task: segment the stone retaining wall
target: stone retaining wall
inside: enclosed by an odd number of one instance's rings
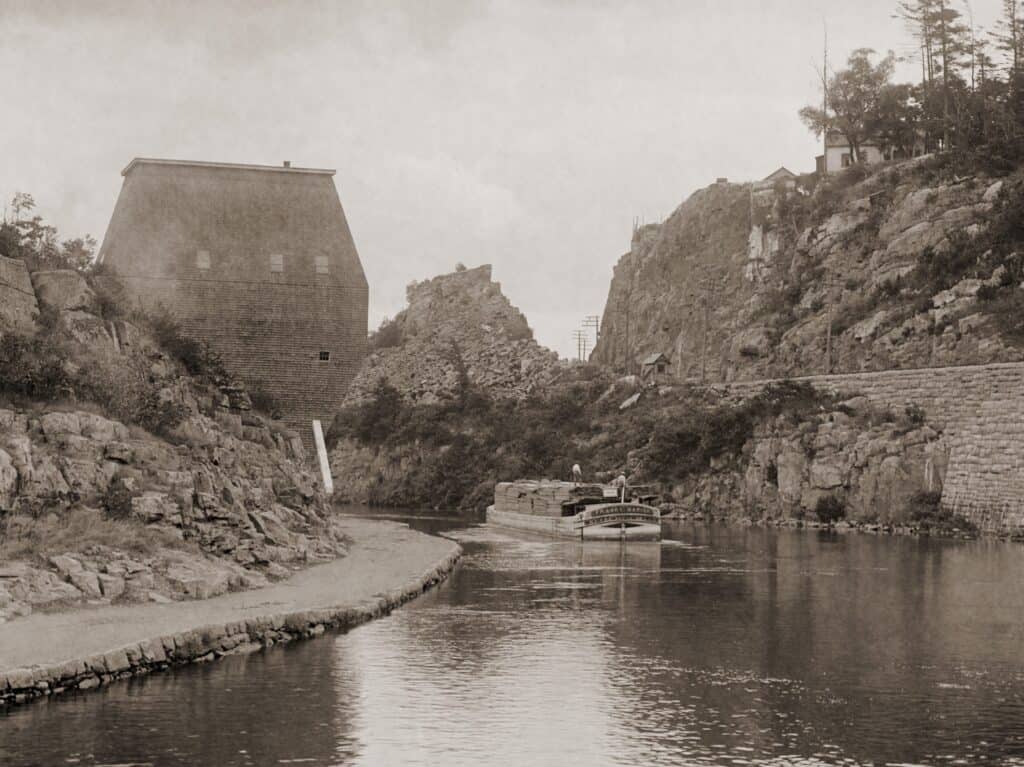
[[[949,467],[943,490],[942,505],[946,509],[966,516],[985,530],[993,532],[1012,532],[1024,528],[1024,363],[1002,363],[985,365],[897,370],[852,374],[818,375],[790,379],[809,382],[817,388],[846,396],[863,395],[878,407],[900,410],[913,403],[923,409],[928,423],[944,431],[949,454]],[[716,385],[711,388],[739,394],[753,393],[762,390],[771,380]]]
[[[19,704],[44,696],[94,688],[119,679],[191,663],[211,661],[229,655],[250,652],[277,644],[321,635],[328,629],[347,630],[384,615],[445,580],[461,556],[461,549],[457,548],[440,562],[404,586],[356,605],[276,614],[202,627],[117,648],[106,653],[47,666],[34,666],[0,672],[0,704]]]

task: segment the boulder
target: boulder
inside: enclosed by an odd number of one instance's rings
[[[32,275],[32,280],[39,303],[42,307],[54,309],[59,312],[70,311],[79,311],[94,312],[96,308],[96,297],[94,291],[90,288],[82,274],[73,270],[38,271]]]
[[[131,516],[147,523],[163,522],[176,523],[181,523],[181,516],[179,506],[165,493],[154,491],[147,491],[136,497],[131,499]]]
[[[125,592],[126,586],[125,579],[116,575],[102,573],[97,575],[99,583],[103,596],[110,599],[114,599],[121,595]]]
[[[230,584],[229,573],[211,566],[187,562],[178,562],[170,566],[164,574],[170,585],[178,592],[184,596],[195,599],[205,599],[225,593],[229,590]]]
[[[101,598],[103,595],[100,585],[98,574],[84,569],[69,572],[68,578],[72,584],[76,587],[88,598]]]

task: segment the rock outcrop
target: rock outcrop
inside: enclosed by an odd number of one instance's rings
[[[764,521],[815,518],[815,511],[823,500],[832,499],[843,509],[846,521],[868,524],[896,525],[907,524],[911,500],[922,492],[942,493],[950,447],[939,431],[901,416],[894,417],[875,411],[864,397],[840,403],[836,408],[812,415],[796,424],[784,417],[760,426],[744,447],[741,455],[716,463],[711,469],[672,489],[673,500],[682,514],[718,518]]]
[[[703,368],[709,381],[750,380],[825,372],[827,325],[833,324],[831,371],[840,372],[1011,361],[1021,358],[1021,351],[1007,341],[977,298],[980,286],[1006,284],[1007,276],[979,265],[948,291],[930,290],[918,267],[932,259],[940,266],[986,230],[1000,202],[1024,195],[1024,181],[1016,176],[998,180],[981,176],[934,182],[916,161],[883,169],[854,184],[836,178],[814,192],[763,189],[753,185],[719,183],[695,193],[663,222],[635,230],[630,249],[615,267],[593,361],[621,370],[636,370],[637,362],[652,352],[668,353],[678,379],[695,379]]]
[[[97,296],[82,275],[73,271],[37,272],[30,278],[5,258],[0,275],[32,298],[17,312],[3,312],[0,333],[31,337],[40,308],[55,320],[45,332],[70,353],[59,374],[82,385],[83,392],[101,392],[116,410],[119,397],[134,398],[138,407],[129,411],[159,430],[159,435],[117,419],[97,404],[76,401],[73,386],[65,403],[15,401],[0,407],[0,546],[10,547],[0,572],[0,620],[73,603],[204,598],[230,590],[259,586],[302,565],[334,558],[345,552],[344,537],[332,522],[329,503],[315,476],[307,469],[300,436],[253,411],[245,388],[227,380],[219,385],[187,375],[181,363],[165,354],[143,328],[125,320],[106,320],[98,316]]]
[[[24,330],[33,328],[39,313],[38,303],[27,267],[23,261],[0,256],[0,327],[6,326]]]
[[[386,327],[377,333],[376,350],[371,352],[351,385],[346,398],[347,405],[368,399],[380,379],[385,379],[410,400],[424,404],[455,397],[463,377],[497,397],[521,398],[545,387],[561,373],[557,355],[536,343],[524,316],[502,293],[500,285],[491,280],[491,266],[485,265],[472,269],[465,269],[410,285],[407,291],[408,306]]]

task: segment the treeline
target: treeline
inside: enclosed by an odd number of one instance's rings
[[[31,194],[16,191],[9,205],[5,206],[3,218],[0,222],[0,255],[25,261],[30,271],[36,271],[69,268],[86,273],[96,268],[95,255],[97,241],[88,234],[82,237],[61,240],[55,227],[44,222],[41,216],[35,213],[36,203]]]
[[[870,47],[854,50],[842,70],[822,70],[823,102],[799,110],[801,118],[816,135],[834,131],[848,141],[853,161],[863,161],[865,144],[873,141],[889,159],[937,151],[973,152],[984,145],[993,161],[1014,164],[1024,157],[1024,1],[1003,0],[1000,17],[994,29],[986,30],[976,27],[969,0],[956,5],[950,0],[900,0],[894,16],[904,22],[912,36],[914,53],[901,60],[920,64],[920,81],[909,83],[892,83],[897,57],[891,52],[880,59]]]

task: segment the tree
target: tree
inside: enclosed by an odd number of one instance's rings
[[[878,126],[876,136],[882,144],[883,152],[890,156],[912,157],[919,139],[922,110],[917,98],[919,89],[909,84],[888,84],[883,87],[879,95],[878,106]]]
[[[890,51],[877,65],[872,63],[873,49],[863,48],[854,51],[847,60],[847,68],[834,74],[828,82],[826,109],[809,105],[800,110],[800,117],[817,136],[830,130],[836,130],[842,134],[850,145],[852,158],[859,163],[863,158],[861,149],[864,143],[876,136],[881,126],[880,100],[884,89],[889,84],[894,68],[895,55]]]
[[[1010,111],[1019,121],[1024,121],[1024,67],[1024,18],[1023,3],[1019,0],[1003,0],[1003,14],[992,37],[996,47],[1003,52],[1007,74],[1008,96]]]

